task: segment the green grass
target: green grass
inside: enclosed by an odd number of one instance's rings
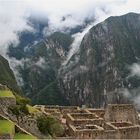
[[[40,111],[34,107],[30,106],[31,105],[26,105],[30,114],[40,113]]]
[[[38,139],[36,137],[26,134],[20,133],[16,133],[14,137],[14,140],[17,139]]]
[[[11,97],[15,98],[15,97],[12,92],[13,91],[7,90],[0,90],[0,98],[5,97]]]
[[[0,120],[0,134],[11,134],[13,131],[15,125],[11,122],[7,120]]]

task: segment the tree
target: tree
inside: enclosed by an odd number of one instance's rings
[[[37,125],[39,129],[42,133],[46,135],[50,134],[50,135],[55,137],[56,136],[62,136],[64,133],[64,129],[62,125],[61,125],[57,119],[52,116],[46,116],[48,117],[42,116],[41,116],[37,118]]]

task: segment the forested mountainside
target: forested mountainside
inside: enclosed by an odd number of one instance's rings
[[[23,65],[18,67],[18,70],[24,82],[24,87],[23,85],[22,89],[26,96],[31,97],[33,102],[35,103],[42,104],[68,104],[68,100],[67,102],[61,95],[60,87],[59,89],[57,78],[57,74],[58,70],[60,67],[62,62],[64,61],[69,50],[69,47],[73,40],[71,36],[63,33],[57,32],[55,32],[50,36],[46,39],[42,39],[37,42],[39,43],[34,44],[30,44],[26,51],[28,52],[22,50],[26,48],[19,48],[20,52],[24,55],[25,62],[24,60]],[[17,52],[13,53],[12,54],[12,50],[9,54],[16,57],[18,54],[16,55]],[[10,47],[11,50],[17,49]]]
[[[11,70],[8,62],[5,58],[0,55],[0,84],[3,84],[8,86],[9,88],[18,93],[20,93],[20,90],[18,86],[14,75],[12,70]]]
[[[17,46],[16,49],[18,48],[20,53],[14,52],[14,47],[10,46],[9,56],[15,57],[20,60],[24,58],[23,66],[18,68],[24,83],[22,89],[26,96],[30,97],[34,103],[43,104],[61,104],[80,105],[85,104],[89,106],[102,106],[107,103],[111,102],[116,103],[122,102],[127,102],[127,100],[123,98],[121,92],[123,88],[133,89],[139,87],[140,80],[136,77],[128,77],[130,73],[128,67],[134,63],[139,63],[140,51],[140,14],[130,13],[125,15],[116,17],[111,17],[93,27],[89,31],[84,37],[82,41],[79,49],[77,53],[73,55],[66,65],[62,65],[67,58],[67,54],[69,53],[71,44],[73,42],[73,38],[71,33],[66,33],[56,32],[46,38],[39,37],[39,39],[34,38],[31,42],[27,42],[26,45],[21,46]],[[78,27],[74,31],[80,31]],[[18,56],[21,52],[23,55]],[[21,38],[24,41],[23,35]]]
[[[65,96],[70,102],[70,104],[86,104],[90,106],[102,106],[107,103],[122,103],[127,102],[127,98],[123,98],[123,93],[121,93],[124,88],[130,89],[139,88],[140,80],[136,77],[129,77],[130,71],[128,68],[130,66],[134,63],[139,63],[140,53],[140,14],[129,13],[129,14],[118,17],[111,17],[107,19],[103,22],[93,27],[85,36],[81,44],[79,52],[73,56],[67,65],[61,70],[60,74],[61,80],[60,84],[62,89]]]

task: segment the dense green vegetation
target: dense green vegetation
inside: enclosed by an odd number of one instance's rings
[[[34,107],[32,107],[32,106],[27,104],[26,106],[28,110],[29,113],[32,114],[41,113],[39,110]]]
[[[12,134],[14,129],[15,129],[14,126],[15,125],[11,122],[7,120],[0,120],[0,134]]]
[[[20,93],[19,86],[18,88],[17,83],[13,73],[9,66],[8,61],[0,55],[0,83],[4,85],[6,85],[12,90],[18,93]]]
[[[31,139],[35,139],[33,140],[38,139],[33,136],[27,134],[21,133],[16,133],[14,136],[14,140],[19,139],[23,139],[21,140],[25,139],[23,140],[28,139],[28,140]]]
[[[15,94],[16,100],[17,105],[23,105],[30,104],[30,99],[26,97],[23,97],[17,94]]]
[[[57,82],[57,72],[63,61],[65,56],[66,56],[69,49],[70,44],[71,44],[73,39],[70,35],[59,32],[55,32],[50,36],[47,39],[39,41],[33,48],[32,53],[33,54],[26,57],[30,59],[26,63],[25,61],[23,66],[18,68],[19,72],[22,76],[24,82],[24,86],[22,87],[22,91],[23,89],[25,95],[32,99],[33,104],[52,104],[65,105],[69,103],[61,96],[61,92],[59,86]],[[42,64],[39,59],[44,60]],[[40,63],[40,67],[36,64]]]
[[[29,114],[29,110],[27,106],[28,103],[29,105],[30,101],[29,99],[16,94],[15,93],[16,101],[16,105],[14,106],[10,106],[9,109],[14,115],[16,115],[17,118],[22,114],[20,113]]]
[[[3,97],[11,97],[15,98],[15,97],[12,92],[13,91],[7,90],[0,90],[0,98]]]
[[[14,106],[10,106],[9,108],[9,112],[10,110],[15,116],[16,114],[17,120],[22,113],[23,113],[27,115],[29,114],[29,111],[27,107],[23,105],[18,105]]]
[[[73,40],[69,34],[67,34],[60,32],[56,32],[54,33],[48,38],[54,41],[55,42],[57,42],[62,45],[62,46],[67,52],[69,49],[69,47]]]
[[[63,136],[64,134],[64,130],[63,126],[59,123],[57,119],[52,116],[46,116],[48,117],[43,116],[39,116],[41,117],[38,117],[37,122],[38,127],[41,132],[46,135],[50,135],[54,137],[57,136]]]
[[[41,103],[43,104],[56,105],[54,104],[59,105],[67,105],[69,104],[67,100],[61,95],[60,90],[57,85],[56,81],[51,83],[45,87],[36,95],[34,100],[32,101],[36,104],[40,104]]]

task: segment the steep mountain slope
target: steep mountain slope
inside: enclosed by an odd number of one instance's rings
[[[59,67],[60,69],[61,65],[65,60],[70,48],[69,48],[73,40],[72,35],[76,33],[81,32],[86,26],[92,22],[93,22],[93,18],[92,20],[86,19],[83,24],[72,28],[69,28],[62,30],[66,33],[59,32],[55,32],[50,35],[49,34],[50,31],[48,25],[48,19],[32,17],[29,18],[29,23],[28,23],[34,30],[34,32],[30,31],[24,31],[20,33],[19,34],[19,44],[15,47],[12,43],[9,47],[9,49],[8,53],[9,57],[13,57],[20,61],[21,59],[22,63],[23,64],[16,68],[20,75],[23,80],[23,83],[21,85],[22,90],[26,96],[30,97],[35,104],[55,104],[64,105],[69,104],[69,100],[68,102],[61,94],[60,88],[58,83],[59,83],[57,78]],[[68,17],[65,17],[61,20],[64,20]]]
[[[0,84],[2,84],[6,85],[13,90],[18,93],[20,92],[19,87],[18,89],[17,83],[12,70],[10,69],[8,61],[0,55]]]
[[[40,40],[37,44],[32,47],[32,55],[28,55],[25,53],[27,57],[25,62],[23,62],[23,66],[19,67],[19,71],[23,79],[24,83],[23,90],[25,94],[29,97],[31,97],[33,102],[35,103],[42,104],[68,104],[64,98],[61,95],[60,88],[59,90],[57,79],[57,72],[60,67],[62,62],[64,61],[67,54],[69,50],[69,47],[72,42],[72,40],[71,36],[63,33],[57,32],[55,32],[50,36],[46,39],[44,39]]]
[[[51,35],[44,38],[42,33],[46,25],[47,27],[47,22],[44,24],[36,22],[32,22],[35,28],[37,27],[37,33],[26,32],[26,31],[20,34],[20,43],[17,47],[10,46],[9,56],[15,57],[20,60],[24,58],[23,65],[18,68],[24,83],[22,89],[26,96],[30,97],[34,103],[41,104],[54,104],[65,105],[63,104],[80,105],[85,104],[89,106],[95,106],[97,107],[105,105],[107,103],[125,103],[129,101],[126,98],[124,92],[126,88],[130,90],[139,89],[140,79],[136,77],[129,76],[130,72],[128,67],[135,63],[139,63],[140,57],[140,14],[130,13],[123,16],[113,17],[108,18],[103,22],[95,26],[86,34],[81,43],[79,51],[75,54],[72,57],[66,65],[62,65],[65,60],[67,59],[67,55],[70,49],[70,46],[73,40],[72,34],[80,31],[84,28],[80,27],[77,27],[66,33],[56,32]],[[137,96],[138,92],[133,92],[133,96]]]
[[[70,101],[70,104],[75,105],[80,105],[85,104],[89,106],[102,106],[107,103],[113,102],[114,103],[122,103],[127,102],[127,99],[123,98],[123,89],[126,88],[130,89],[138,88],[140,84],[140,80],[135,77],[128,77],[129,73],[128,66],[134,63],[138,63],[140,56],[140,15],[138,14],[130,13],[124,16],[116,17],[111,17],[107,19],[103,22],[97,25],[91,29],[85,36],[81,44],[79,52],[73,56],[67,65],[60,69],[60,83],[61,89],[65,98]]]

